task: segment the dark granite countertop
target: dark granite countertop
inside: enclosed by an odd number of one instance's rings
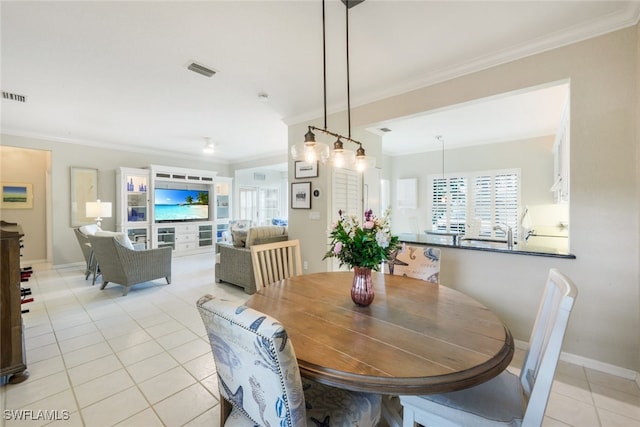
[[[537,246],[525,243],[516,243],[513,249],[508,249],[506,243],[493,242],[489,241],[482,241],[466,240],[463,238],[457,240],[457,244],[454,245],[452,237],[447,235],[425,234],[402,233],[398,235],[400,241],[409,244],[419,244],[456,249],[503,253],[508,254],[526,255],[548,257],[572,259],[577,257],[573,254],[559,251],[554,248]]]

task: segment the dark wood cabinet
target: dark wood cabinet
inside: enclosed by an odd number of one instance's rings
[[[28,376],[24,343],[21,303],[21,285],[20,253],[21,239],[23,235],[22,228],[18,225],[3,222],[0,226],[0,333],[0,374],[4,383],[5,378],[10,383],[18,383],[24,381]]]

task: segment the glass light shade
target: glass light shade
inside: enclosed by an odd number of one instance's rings
[[[375,157],[369,156],[356,156],[355,161],[355,166],[357,171],[361,172],[367,169],[369,169],[375,167],[376,163],[376,161]]]
[[[333,149],[331,155],[331,160],[334,167],[341,168],[348,167],[354,165],[355,161],[355,154],[352,150],[337,149]]]
[[[330,151],[327,144],[319,142],[305,142],[296,144],[291,147],[291,155],[294,160],[309,162],[314,162],[318,160],[324,164],[330,157]]]

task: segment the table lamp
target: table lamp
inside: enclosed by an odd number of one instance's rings
[[[97,226],[101,228],[101,222],[103,218],[110,218],[112,215],[112,202],[101,202],[99,199],[94,202],[86,202],[86,217],[95,217]]]

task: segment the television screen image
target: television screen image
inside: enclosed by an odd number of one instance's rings
[[[154,194],[155,199],[154,210],[154,222],[190,221],[209,220],[209,192],[205,190],[164,189],[155,189]]]

